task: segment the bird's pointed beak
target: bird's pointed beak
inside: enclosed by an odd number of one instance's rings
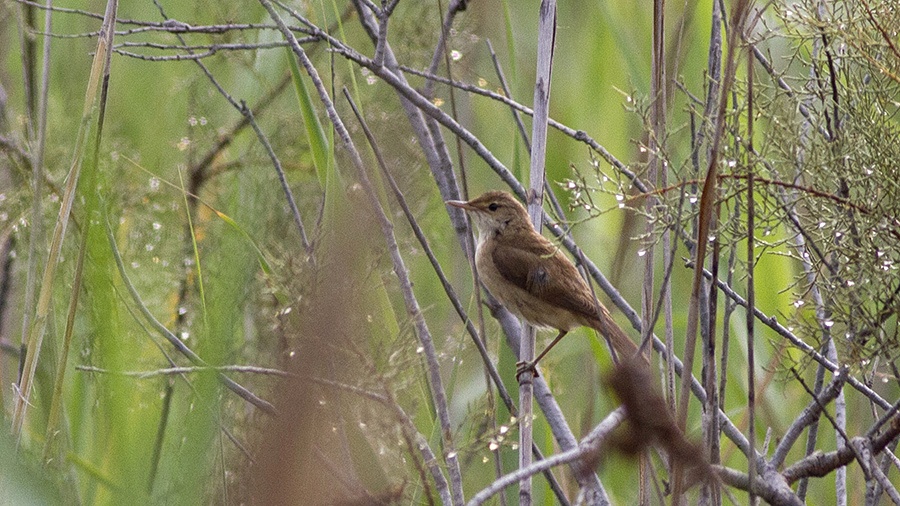
[[[444,202],[447,203],[445,204],[455,207],[466,210],[472,210],[475,208],[465,201],[455,200],[449,200]]]

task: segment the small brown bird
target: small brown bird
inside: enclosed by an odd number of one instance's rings
[[[557,329],[559,333],[552,343],[531,362],[518,362],[517,376],[528,370],[537,374],[535,366],[563,336],[580,326],[592,327],[609,339],[620,358],[630,358],[638,353],[638,347],[612,319],[607,309],[597,301],[572,262],[552,243],[534,229],[524,206],[506,191],[490,191],[470,201],[446,201],[448,205],[464,209],[470,214],[479,230],[476,252],[476,264],[481,280],[491,293],[507,308],[533,325]]]

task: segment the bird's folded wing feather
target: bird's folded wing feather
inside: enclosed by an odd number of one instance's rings
[[[499,243],[492,252],[492,258],[499,272],[506,280],[533,295],[585,318],[585,324],[596,329],[611,340],[613,346],[620,355],[631,356],[637,353],[638,347],[613,320],[604,306],[596,304],[590,289],[583,281],[574,265],[549,241],[544,240],[539,243],[535,241],[521,241],[514,243]],[[555,264],[555,277],[546,266],[551,262]],[[649,359],[646,353],[643,357],[646,363]]]
[[[526,240],[513,244],[505,243],[497,244],[492,253],[492,259],[500,274],[508,281],[518,287],[547,302],[589,318],[596,318],[598,309],[574,265],[565,258],[551,242],[546,242],[526,244]],[[547,267],[553,262],[553,270]]]

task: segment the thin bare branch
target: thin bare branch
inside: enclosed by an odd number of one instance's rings
[[[370,205],[381,227],[400,286],[408,313],[415,325],[417,337],[423,346],[429,373],[429,384],[440,424],[444,455],[449,470],[451,489],[454,504],[463,504],[462,480],[458,457],[452,438],[452,428],[436,350],[428,327],[414,294],[408,272],[393,233],[393,225],[382,208],[377,194],[366,172],[365,165],[320,78],[317,71],[296,39],[273,6],[270,0],[259,0],[262,5],[290,43],[291,48],[310,77],[333,125],[339,138],[346,149],[357,172],[357,176],[369,200]]]
[[[197,366],[208,367],[207,363],[155,318],[144,303],[128,276],[109,223],[105,222],[105,230],[120,276],[135,304],[148,323],[158,332],[177,350]],[[262,399],[241,385],[220,372],[217,377],[226,387],[240,397],[269,415],[277,415],[276,410],[272,404]]]
[[[379,166],[406,218],[438,277],[447,296],[463,323],[481,357],[483,363],[488,372],[488,376],[494,383],[500,396],[511,416],[519,418],[520,414],[489,356],[483,340],[465,311],[459,298],[443,271],[425,235],[412,213],[399,187],[387,168],[385,161],[374,136],[346,88],[344,88],[343,93],[360,123],[374,153]],[[567,502],[561,487],[551,472],[547,471],[544,474],[561,503]],[[544,458],[537,445],[532,442],[532,452],[539,461]]]
[[[578,444],[575,448],[562,452],[518,470],[505,476],[483,489],[468,502],[466,506],[477,506],[482,504],[494,495],[500,492],[507,487],[521,482],[538,473],[560,465],[576,462],[597,451],[602,443],[608,438],[612,430],[624,420],[625,416],[624,410],[620,408],[611,413],[593,429],[589,435]]]

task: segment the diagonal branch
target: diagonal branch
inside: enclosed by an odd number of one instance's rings
[[[423,348],[428,368],[429,382],[432,396],[438,415],[444,447],[444,457],[449,470],[453,503],[460,505],[463,501],[462,478],[459,465],[458,455],[454,448],[450,418],[446,395],[440,373],[440,367],[435,346],[426,322],[413,291],[409,274],[393,232],[393,225],[382,207],[377,194],[366,172],[364,163],[334,105],[317,71],[293,34],[273,6],[271,0],[259,0],[289,42],[293,51],[310,77],[315,87],[339,138],[347,151],[357,172],[357,176],[368,198],[372,210],[381,227],[397,278],[399,282],[408,314],[414,322],[417,336]]]

